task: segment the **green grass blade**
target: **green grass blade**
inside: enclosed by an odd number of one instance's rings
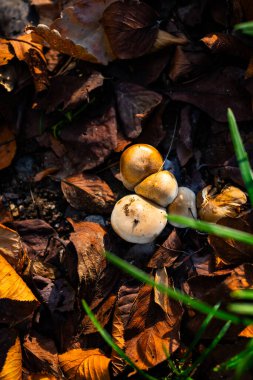
[[[170,221],[187,226],[188,227],[210,234],[218,236],[225,239],[231,239],[239,241],[248,244],[253,245],[253,235],[246,232],[223,226],[216,224],[198,220],[182,216],[172,214],[168,214],[167,217],[168,221]]]
[[[215,372],[231,370],[237,368],[244,359],[246,357],[244,356],[253,355],[253,339],[251,339],[246,348],[238,354],[237,354],[230,358],[226,361],[218,365],[213,369]]]
[[[248,325],[253,323],[253,319],[241,318],[231,313],[221,310],[214,310],[214,308],[203,302],[193,298],[177,290],[156,282],[151,277],[141,270],[123,260],[117,256],[109,252],[106,252],[107,259],[122,270],[138,280],[158,289],[163,293],[168,295],[172,299],[179,301],[202,313],[207,314],[213,313],[216,318],[227,321],[232,321],[232,323],[239,324]]]
[[[218,334],[214,339],[208,348],[206,348],[202,354],[198,356],[198,357],[191,367],[184,372],[186,374],[184,375],[189,375],[193,373],[199,365],[201,365],[211,352],[217,345],[224,336],[228,330],[231,325],[231,321],[227,321]]]
[[[246,289],[242,290],[236,290],[230,293],[230,296],[234,298],[248,300],[253,300],[253,289]]]
[[[240,380],[243,379],[243,374],[253,367],[253,341],[251,338],[251,341],[249,343],[246,351],[245,354],[238,363],[236,367],[235,375],[234,379],[236,380]]]
[[[234,26],[234,30],[242,32],[249,35],[253,36],[253,21],[249,21],[249,22],[240,23]]]
[[[220,306],[220,303],[218,303],[218,304],[214,306],[212,312],[209,313],[204,320],[201,325],[198,331],[197,332],[195,337],[189,347],[187,351],[182,360],[183,362],[187,361],[190,356],[191,353],[202,337],[206,329],[213,318],[216,310],[218,310]]]
[[[232,303],[228,305],[228,308],[229,310],[238,314],[244,314],[253,315],[253,304],[245,303]]]
[[[245,149],[240,135],[235,117],[231,109],[228,109],[227,116],[232,140],[235,152],[239,166],[241,174],[247,190],[252,207],[253,205],[253,175],[246,150]]]
[[[89,307],[85,300],[82,300],[82,305],[85,311],[100,334],[109,346],[111,346],[122,358],[144,378],[150,380],[159,380],[147,374],[138,368],[135,364],[113,340],[109,333],[102,327]]]

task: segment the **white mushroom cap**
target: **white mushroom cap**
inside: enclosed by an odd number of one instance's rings
[[[166,225],[167,222],[165,209],[149,201],[138,195],[132,194],[133,195],[128,195],[119,200],[115,205],[111,215],[111,223],[114,230],[121,238],[129,242],[143,244],[151,242],[160,234]]]
[[[140,183],[134,188],[135,192],[140,195],[164,207],[168,206],[176,198],[178,191],[178,185],[176,180],[173,174],[169,171],[163,170],[153,174],[147,177]]]
[[[186,187],[179,187],[178,190],[178,194],[174,201],[169,205],[168,210],[169,213],[184,216],[193,218],[197,218],[196,197],[194,192],[190,189]],[[184,228],[186,227],[182,225],[172,222],[169,223],[175,227]]]

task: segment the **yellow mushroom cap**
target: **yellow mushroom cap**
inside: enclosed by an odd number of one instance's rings
[[[161,155],[157,149],[150,145],[146,144],[135,144],[126,149],[121,156],[120,163],[120,170],[124,186],[129,190],[133,190],[135,186],[148,176],[158,171],[162,167],[163,163],[163,159]]]
[[[173,202],[169,205],[168,210],[169,213],[184,216],[193,218],[197,218],[196,197],[194,192],[190,189],[186,187],[179,187],[177,196]],[[175,227],[184,228],[186,227],[173,222],[172,222],[169,223]]]
[[[134,188],[134,191],[138,194],[164,207],[168,206],[168,204],[172,203],[176,197],[178,192],[178,187],[177,182],[173,174],[168,171],[164,170],[153,174],[147,177]]]
[[[156,237],[160,234],[166,225],[167,222],[165,209],[151,202],[136,194],[128,195],[119,200],[115,205],[111,215],[111,224],[115,232],[123,239],[132,243],[145,244],[154,241]]]

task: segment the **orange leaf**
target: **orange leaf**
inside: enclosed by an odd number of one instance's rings
[[[115,343],[123,350],[125,349],[124,329],[124,325],[120,313],[121,315],[118,305],[116,305],[113,319],[112,330],[112,336]],[[111,356],[112,362],[112,370],[115,376],[118,375],[123,371],[126,365],[125,361],[122,358],[113,348]]]
[[[5,168],[9,166],[11,163],[15,155],[16,151],[16,142],[15,137],[11,130],[6,126],[2,125],[0,128],[0,170]]]
[[[8,40],[2,39],[0,39],[0,66],[5,65],[13,58],[14,58],[14,54],[10,51]]]
[[[110,380],[109,370],[108,367],[111,360],[103,354],[99,349],[87,350],[77,349],[73,349],[59,356],[60,365],[64,373],[68,379],[73,380]]]
[[[57,380],[57,378],[56,377],[51,375],[41,374],[33,373],[35,374],[31,374],[25,377],[23,380]]]
[[[0,380],[22,380],[22,357],[20,341],[16,334],[13,330],[5,329],[1,329],[0,332],[1,337],[0,338],[1,347],[0,360],[0,364],[3,358],[3,365],[0,369]]]
[[[1,224],[0,225],[0,252],[8,262],[10,264],[14,267],[15,271],[21,268],[23,263],[24,257],[23,249],[21,239],[19,235],[16,231],[12,230],[5,226]]]

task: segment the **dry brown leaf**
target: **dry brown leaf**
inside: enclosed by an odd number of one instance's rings
[[[180,305],[173,301],[170,306],[171,306],[169,313],[167,314],[153,301],[153,290],[149,285],[144,285],[140,290],[131,313],[130,319],[125,329],[126,353],[138,366],[140,368],[145,370],[154,366],[167,359],[163,347],[165,346],[167,350],[170,354],[176,350],[179,344],[179,326],[182,313],[182,309]]]
[[[48,168],[47,168],[37,173],[34,177],[34,182],[39,182],[48,176],[52,174],[55,174],[59,169],[59,167],[50,167]]]
[[[51,375],[41,374],[35,373],[33,373],[27,376],[24,376],[23,380],[57,380],[60,378]]]
[[[0,225],[0,252],[3,257],[8,261],[8,263],[12,265],[14,269],[18,271],[22,268],[24,261],[25,257],[22,244],[21,239],[18,233],[15,231],[1,224]]]
[[[52,48],[70,56],[90,62],[106,64],[115,58],[112,52],[100,20],[104,11],[114,0],[84,0],[82,1],[78,1],[72,6],[65,8],[62,13],[60,18],[54,21],[49,27],[40,23],[37,27],[28,27],[28,30],[31,30],[46,41],[50,46]]]
[[[70,240],[74,245],[75,249],[77,253],[78,259],[77,269],[80,283],[82,288],[87,289],[91,294],[92,287],[102,272],[106,265],[106,262],[104,254],[105,250],[104,240],[106,233],[105,229],[98,224],[90,222],[83,222],[75,223],[70,219],[68,219],[72,224],[74,226],[75,232],[70,234]]]
[[[106,33],[110,42],[111,47],[116,57],[122,59],[136,58],[150,52],[158,33],[158,25],[157,20],[158,16],[154,10],[147,4],[140,2],[132,2],[134,3],[117,1],[107,7],[103,14],[102,21]]]
[[[71,206],[79,210],[83,210],[89,213],[110,213],[116,200],[115,196],[108,184],[97,176],[95,175],[82,173],[74,176],[63,179],[61,183],[61,187],[64,195],[66,199]]]
[[[22,357],[21,346],[19,338],[14,330],[8,329],[0,329],[0,344],[1,348],[0,357],[0,380],[22,380]]]
[[[3,323],[7,323],[27,318],[34,310],[38,306],[38,302],[34,295],[19,275],[15,271],[9,263],[0,254],[0,321]]]
[[[99,349],[87,350],[78,349],[74,349],[67,352],[59,356],[59,360],[61,368],[68,380],[110,380],[109,367],[108,369],[111,359],[105,356]]]
[[[166,295],[156,288],[154,288],[154,299],[157,304],[163,309],[165,313],[168,313],[170,311],[169,304],[169,299],[167,295]],[[168,275],[165,267],[162,268],[158,269],[157,269],[155,273],[155,281],[156,283],[164,285],[168,287],[170,285],[169,282]]]
[[[118,305],[115,308],[112,325],[112,333],[111,333],[113,340],[121,350],[125,349],[124,328],[123,322],[121,317],[121,313],[119,308]],[[126,365],[125,361],[122,358],[113,348],[112,350],[111,357],[112,365],[112,369],[114,376],[116,376],[120,374],[124,369]]]
[[[59,370],[58,355],[56,347],[54,341],[35,332],[31,335],[26,336],[24,340],[23,347],[25,353],[26,359],[26,366],[29,362],[29,367],[33,372],[38,371],[56,376],[59,375]]]
[[[9,61],[14,58],[14,56],[13,52],[11,52],[10,48],[9,41],[4,39],[0,39],[0,66],[8,64]]]
[[[16,151],[16,142],[15,137],[11,130],[10,130],[7,126],[3,125],[0,128],[0,170],[5,168],[8,167],[11,163],[15,155]]]
[[[139,136],[142,130],[142,123],[161,102],[162,100],[162,96],[156,92],[148,90],[141,86],[131,83],[127,83],[123,82],[116,85],[116,94],[117,98],[118,110],[120,117],[122,121],[125,134],[128,138],[135,138]]]

